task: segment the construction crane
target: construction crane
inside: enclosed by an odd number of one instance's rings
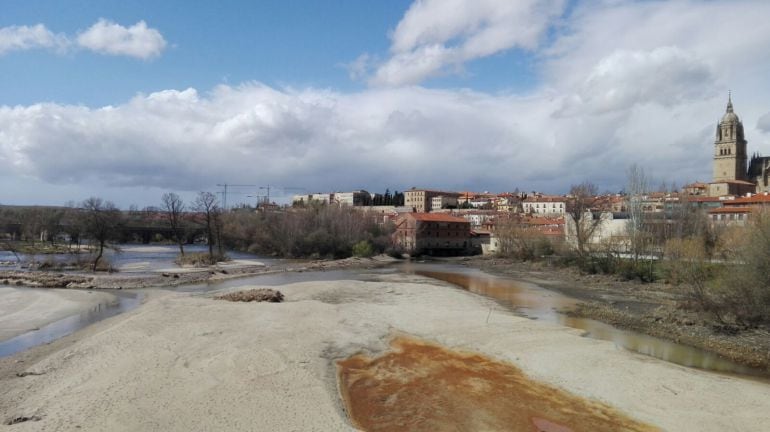
[[[222,187],[224,191],[218,192],[222,195],[223,205],[223,209],[228,210],[227,202],[228,192],[228,188],[237,187],[257,187],[257,185],[232,184],[225,183],[223,184],[217,184],[218,187]]]
[[[264,203],[269,204],[271,203],[270,198],[271,194],[271,190],[275,191],[276,189],[281,192],[281,196],[285,196],[287,192],[294,191],[302,191],[306,190],[305,188],[291,187],[285,187],[273,185],[269,184],[265,186],[259,186],[259,190],[265,190],[266,192]]]

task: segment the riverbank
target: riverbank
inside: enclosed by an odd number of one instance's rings
[[[5,270],[0,272],[0,285],[24,287],[51,288],[104,289],[137,289],[171,287],[232,279],[274,273],[376,268],[388,265],[399,261],[384,254],[370,258],[360,258],[356,257],[338,260],[294,260],[268,266],[254,260],[233,260],[206,267],[177,267],[139,273],[108,273],[25,271]]]
[[[372,355],[388,351],[391,336],[405,334],[464,352],[477,352],[519,367],[528,377],[582,397],[611,406],[634,419],[667,430],[696,431],[757,430],[770,422],[770,397],[767,383],[690,369],[615,348],[613,343],[581,337],[575,330],[514,315],[491,300],[426,278],[403,274],[380,275],[373,281],[340,281],[306,282],[280,286],[285,303],[236,303],[213,300],[213,296],[147,289],[148,301],[137,309],[105,320],[55,342],[0,360],[0,421],[23,417],[31,420],[13,425],[14,430],[153,430],[176,431],[233,430],[351,430],[338,389],[336,361],[358,353]],[[244,285],[230,290],[254,288]],[[486,413],[478,412],[480,422]]]
[[[711,351],[732,361],[765,371],[770,373],[770,328],[764,327],[749,329],[732,326],[726,326],[680,307],[683,298],[677,287],[662,283],[643,283],[636,281],[626,281],[610,275],[585,275],[575,268],[553,266],[543,262],[523,262],[503,258],[471,257],[457,262],[486,272],[529,282],[580,300],[585,303],[567,313],[572,316],[597,320],[621,328]]]
[[[52,322],[104,305],[111,305],[117,303],[117,298],[112,294],[105,292],[101,292],[59,289],[35,289],[6,287],[0,286],[0,342],[30,331],[38,329]]]

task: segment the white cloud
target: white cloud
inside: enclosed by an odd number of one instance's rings
[[[298,186],[314,190],[424,186],[442,188],[504,190],[519,188],[563,192],[573,183],[589,180],[614,191],[623,187],[626,167],[637,162],[659,180],[682,182],[710,179],[714,127],[724,111],[728,89],[732,89],[734,106],[744,123],[750,151],[770,154],[770,85],[765,78],[770,70],[770,28],[762,22],[770,13],[770,2],[730,1],[684,2],[582,2],[567,16],[546,44],[541,37],[523,38],[513,45],[535,50],[540,85],[523,95],[428,89],[417,86],[378,86],[352,93],[313,89],[279,89],[257,83],[218,87],[211,91],[171,90],[136,97],[124,103],[99,109],[58,104],[0,107],[0,172],[42,179],[53,184],[99,184],[196,190],[223,182]],[[469,11],[467,23],[453,10],[436,9],[436,26],[425,20],[427,12],[414,13],[394,30],[392,56],[379,70],[393,83],[409,83],[462,66],[455,56],[467,46],[474,53],[492,52],[468,43],[490,24],[476,16],[488,16],[480,2],[481,12]],[[371,57],[361,57],[353,69],[362,74],[371,64]],[[428,1],[415,3],[414,8],[434,5]]]
[[[492,55],[516,47],[528,50],[537,48],[551,21],[562,13],[565,1],[561,0],[521,0],[513,2],[506,0],[417,0],[410,7],[391,35],[391,57],[380,66],[370,80],[371,84],[393,86],[417,84],[426,78],[462,69],[462,65],[468,61]]]
[[[141,59],[148,59],[159,56],[163,51],[167,44],[163,36],[157,29],[149,28],[143,20],[127,28],[105,19],[100,19],[88,29],[78,34],[75,39],[78,46],[91,51],[102,54],[134,57]],[[71,38],[64,34],[55,34],[43,24],[39,24],[32,26],[12,26],[0,28],[0,56],[13,51],[19,51],[35,49],[50,49],[59,52],[64,52],[70,49],[73,45]]]
[[[425,186],[464,189],[510,190],[516,187],[561,191],[566,185],[590,178],[607,187],[618,184],[628,160],[643,162],[651,157],[664,159],[655,165],[665,173],[686,159],[690,170],[693,161],[706,161],[710,152],[704,149],[702,158],[691,157],[701,145],[701,120],[684,122],[682,130],[670,133],[645,127],[650,120],[670,129],[672,122],[665,106],[648,106],[624,119],[625,129],[614,129],[617,118],[595,117],[553,119],[550,115],[562,105],[563,99],[546,94],[524,97],[410,87],[373,89],[348,94],[316,89],[276,89],[255,82],[237,87],[221,86],[204,95],[194,89],[165,91],[137,96],[124,104],[96,109],[69,105],[45,104],[0,109],[0,166],[4,171],[39,178],[51,183],[105,184],[124,187],[154,187],[195,190],[223,182],[290,185],[315,190]],[[669,146],[669,139],[680,143],[678,147]]]
[[[701,99],[705,96],[713,96],[717,83],[709,65],[694,55],[675,47],[660,47],[649,51],[636,51],[618,50],[603,58],[596,64],[574,94],[566,100],[562,113],[567,115],[598,114],[629,109],[638,104],[655,103],[668,107],[673,107],[683,102]]]
[[[101,19],[88,29],[77,36],[77,42],[80,46],[98,53],[112,55],[123,55],[143,59],[147,59],[159,56],[165,48],[167,44],[161,33],[157,29],[149,28],[145,22],[141,21],[129,27],[125,27],[105,19]]]
[[[0,55],[13,51],[18,51],[43,48],[46,49],[63,50],[68,44],[67,36],[54,34],[42,24],[38,24],[33,26],[12,26],[0,28]]]

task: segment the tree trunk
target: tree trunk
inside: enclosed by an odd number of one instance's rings
[[[99,244],[99,252],[93,263],[92,272],[96,272],[97,267],[98,263],[102,257],[103,256],[104,242],[100,241]]]

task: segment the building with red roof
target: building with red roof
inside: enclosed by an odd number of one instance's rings
[[[392,237],[394,246],[410,254],[422,254],[442,256],[463,255],[471,253],[471,229],[470,222],[463,218],[441,213],[423,213],[413,212],[403,214],[396,220],[394,233]]]

